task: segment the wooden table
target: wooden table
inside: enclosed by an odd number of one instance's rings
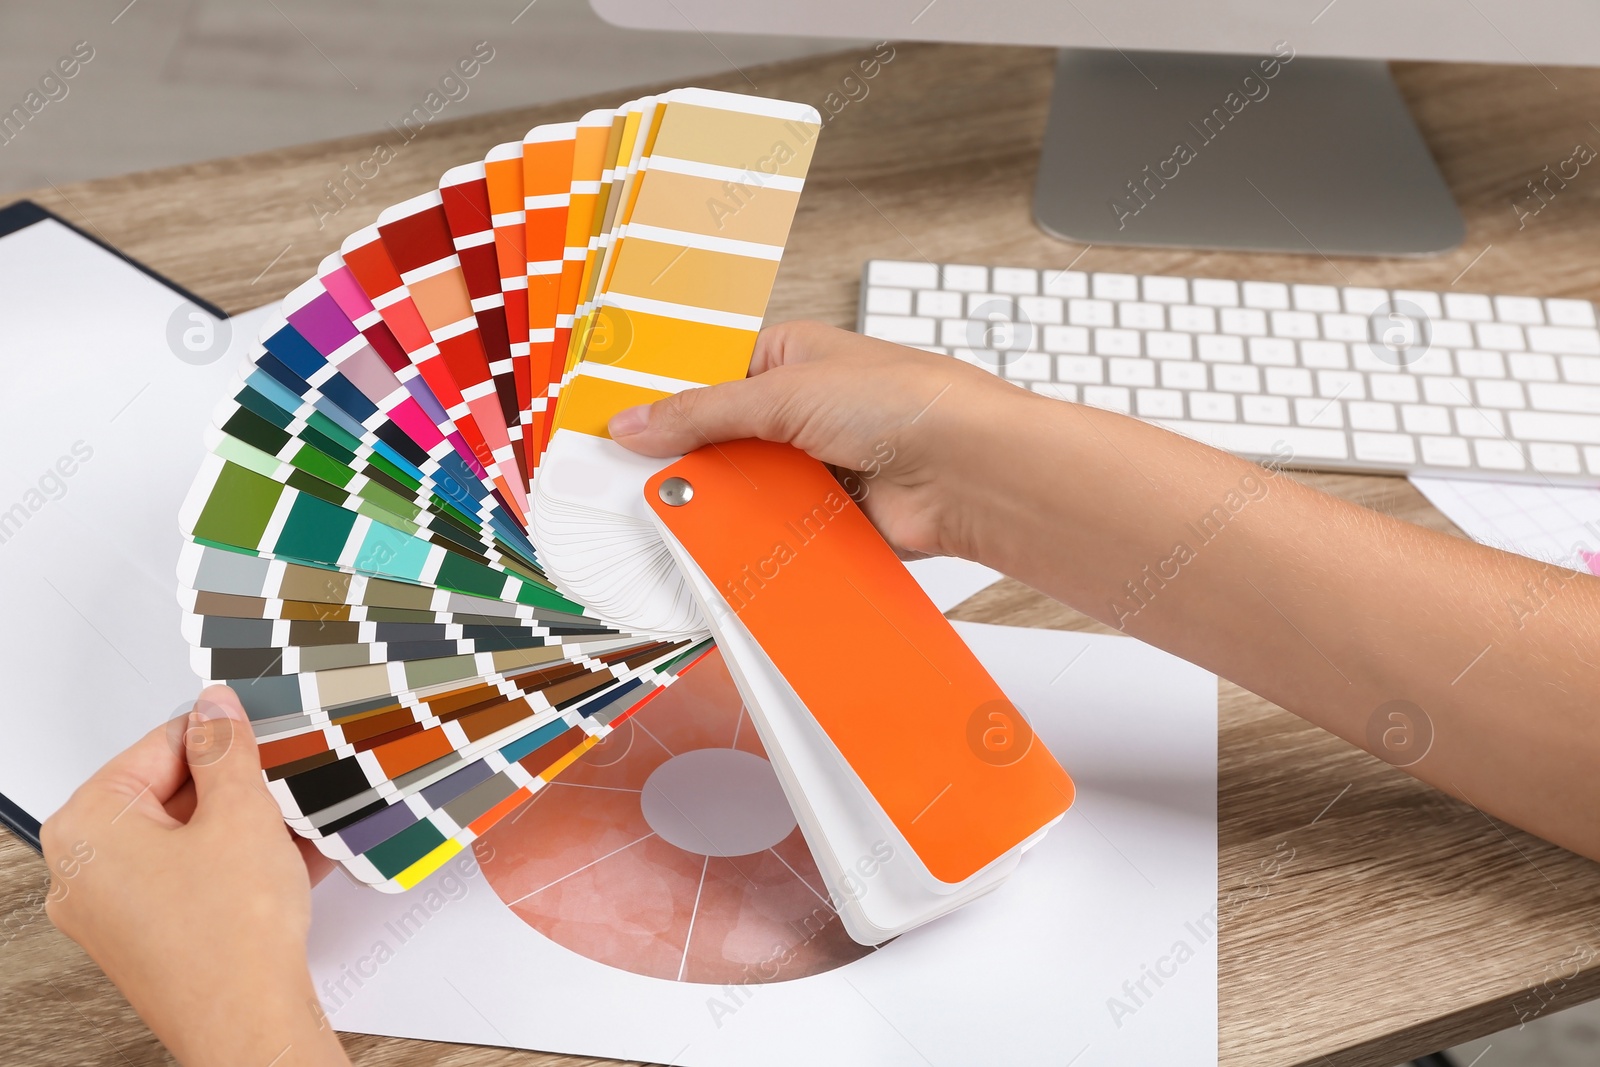
[[[1220,1060],[1227,1065],[1388,1065],[1600,995],[1600,868],[1496,822],[1230,684],[1222,683],[1220,733]],[[1583,172],[1520,232],[1511,204],[1544,166],[1569,158],[1575,142],[1600,143],[1600,71],[1452,65],[1399,65],[1396,77],[1469,221],[1466,244],[1443,258],[1387,261],[1078,247],[1047,238],[1031,224],[1030,201],[1054,54],[1030,49],[902,45],[862,98],[842,108],[823,132],[772,305],[772,319],[805,316],[853,326],[861,263],[870,256],[1110,270],[1589,297],[1600,295],[1600,173]],[[319,229],[315,209],[330,182],[372,155],[376,137],[362,137],[28,193],[232,312],[260,305],[304,279],[347,232],[372,221],[382,207],[432,187],[439,173],[540,122],[567,120],[620,95],[431,126],[406,147]],[[166,1054],[86,957],[27,906],[45,875],[33,852],[7,836],[0,840],[0,904],[17,936],[0,944],[0,1058],[9,1064],[155,1064]],[[840,53],[705,79],[710,86],[823,103],[859,57]],[[347,1043],[357,1064],[572,1064],[577,1059],[352,1036]],[[1076,629],[1099,626],[1009,581],[978,595],[951,614],[963,619]],[[1452,529],[1403,479],[1307,475],[1327,491],[1435,528]]]

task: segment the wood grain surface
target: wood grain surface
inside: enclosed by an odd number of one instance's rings
[[[1224,681],[1220,724],[1220,1060],[1224,1065],[1378,1067],[1498,1030],[1600,994],[1600,868],[1496,822]],[[1520,230],[1511,201],[1527,195],[1524,183],[1599,135],[1600,71],[1454,65],[1397,65],[1396,78],[1469,221],[1465,245],[1442,258],[1373,260],[1080,247],[1045,237],[1031,222],[1030,199],[1054,56],[1047,50],[903,45],[859,98],[826,123],[768,318],[808,317],[853,326],[862,260],[878,257],[1176,274],[1589,297],[1600,293],[1600,175],[1585,171]],[[346,184],[349,203],[320,227],[312,204],[372,152],[381,134],[27,193],[232,312],[263,304],[303,280],[348,231],[371,222],[382,207],[432,187],[439,173],[540,122],[570,119],[619,95],[430,126],[364,185]],[[7,835],[0,840],[0,1059],[9,1064],[153,1065],[170,1061],[118,994],[77,948],[50,928],[36,902],[46,879],[37,856]],[[860,57],[846,52],[705,79],[703,85],[824,104]],[[356,1063],[368,1065],[566,1065],[601,1061],[353,1036],[346,1041]],[[1077,629],[1097,626],[1015,583],[1005,582],[974,597],[951,615],[981,621]],[[1309,482],[1367,506],[1447,531],[1451,527],[1402,479],[1307,475]]]

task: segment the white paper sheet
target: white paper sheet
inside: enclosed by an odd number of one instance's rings
[[[1467,535],[1480,542],[1509,551],[1570,568],[1600,573],[1600,490],[1593,489],[1455,479],[1411,477],[1412,484]]]
[[[0,654],[0,669],[8,681],[7,742],[0,746],[0,792],[38,819],[45,819],[102,763],[194,697],[197,687],[179,627],[175,569],[180,543],[176,513],[203,454],[201,432],[268,311],[264,308],[227,320],[230,348],[205,351],[207,322],[188,318],[189,305],[177,293],[51,219],[0,237],[0,438],[0,602],[15,615]],[[168,337],[174,322],[180,349],[184,330],[197,330],[180,359]]]
[[[941,612],[949,610],[1003,577],[999,572],[977,563],[954,557],[934,557],[906,563],[908,569]]]
[[[312,945],[315,980],[334,1025],[343,1030],[695,1065],[951,1065],[1038,1062],[1083,1066],[1216,1063],[1216,686],[1214,676],[1130,638],[957,623],[971,646],[1074,776],[1079,790],[1075,806],[998,891],[851,964],[800,980],[730,988],[655,980],[595,963],[549,941],[514,916],[465,854],[411,893],[396,897],[364,891],[336,875],[317,890]]]

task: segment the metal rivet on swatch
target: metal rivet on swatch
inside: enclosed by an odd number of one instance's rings
[[[681,477],[672,477],[662,482],[658,491],[659,498],[669,506],[680,507],[686,504],[692,500],[694,493],[692,484]]]

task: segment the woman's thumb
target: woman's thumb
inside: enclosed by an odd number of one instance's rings
[[[774,371],[748,378],[678,393],[651,404],[626,409],[611,418],[608,428],[611,437],[626,448],[645,455],[664,457],[684,454],[709,443],[748,438],[787,442],[794,430],[785,424],[783,398],[792,385],[785,374]]]
[[[258,748],[246,714],[236,695],[227,686],[210,686],[201,693],[189,715],[184,733],[185,753],[197,795],[197,812],[204,812],[206,794],[226,782],[257,784],[261,772]]]

